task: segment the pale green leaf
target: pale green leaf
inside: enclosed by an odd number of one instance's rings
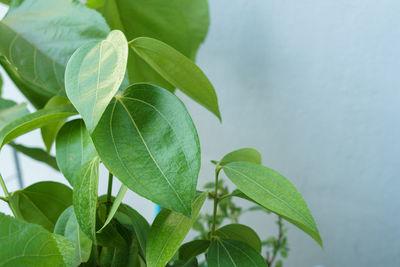
[[[70,100],[82,116],[90,133],[94,130],[104,111],[112,98],[118,90],[124,78],[126,68],[128,53],[128,45],[124,34],[117,30],[113,30],[105,40],[91,42],[84,45],[77,50],[72,56],[67,65],[65,76],[65,80],[66,92]]]
[[[179,213],[163,208],[155,219],[150,229],[146,249],[146,262],[148,267],[164,267],[174,255],[188,233],[196,219],[206,198],[207,194],[205,192],[197,194],[197,195],[192,204],[193,211],[191,219]]]
[[[225,155],[219,163],[219,165],[225,165],[232,162],[251,162],[259,164],[261,164],[261,154],[256,150],[252,148],[242,148],[229,153]]]
[[[56,158],[48,154],[47,152],[40,148],[36,148],[28,147],[18,144],[12,142],[7,144],[12,147],[12,148],[21,153],[35,160],[46,164],[56,170],[59,171],[58,164],[57,166]]]
[[[239,224],[230,224],[222,227],[217,230],[216,230],[215,234],[220,237],[222,238],[242,241],[243,242],[247,244],[253,248],[258,252],[261,253],[261,248],[262,246],[261,241],[259,237],[255,231],[249,227],[245,225]]]
[[[26,107],[26,103],[18,104],[13,101],[0,98],[0,130],[6,125],[14,120],[27,114],[29,114],[29,112]]]
[[[199,142],[196,130],[190,116],[181,101],[175,96],[164,89],[149,84],[137,84],[128,88],[114,98],[107,108],[92,136],[93,142],[100,157],[105,166],[124,184],[131,190],[148,199],[164,207],[183,213],[189,217],[191,213],[191,203],[194,197],[200,165],[200,151]]]
[[[158,40],[146,37],[140,37],[131,41],[130,45],[137,54],[143,59],[155,70],[169,82],[184,93],[216,115],[221,120],[217,97],[213,86],[201,69],[191,60],[173,48]]]
[[[224,171],[230,180],[245,194],[256,202],[292,223],[311,236],[316,242],[322,246],[322,241],[319,234],[318,229],[312,216],[306,204],[301,195],[290,181],[276,171],[258,164],[247,162],[233,162],[226,165],[222,166]]]
[[[74,186],[74,179],[82,165],[83,165],[97,156],[97,153],[88,132],[82,119],[77,119],[66,123],[60,130],[56,138],[56,160],[61,171],[71,185]]]

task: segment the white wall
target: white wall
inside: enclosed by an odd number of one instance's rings
[[[210,2],[212,21],[209,35],[198,56],[198,62],[215,85],[219,98],[223,119],[222,126],[210,113],[180,94],[189,108],[199,132],[202,146],[203,167],[199,184],[203,184],[212,177],[211,159],[217,159],[227,152],[245,146],[256,147],[263,155],[264,164],[281,172],[295,184],[306,200],[318,224],[325,246],[323,251],[308,236],[291,226],[289,233],[290,255],[285,265],[304,267],[320,265],[328,267],[345,267],[400,266],[400,217],[399,213],[400,163],[400,89],[400,51],[399,47],[400,33],[400,2],[393,0],[372,1],[368,0],[273,1],[269,0],[219,0]],[[63,179],[50,170],[24,158],[24,172],[30,183],[45,178]],[[255,215],[242,221],[256,227],[258,234],[264,236],[274,231],[274,218]],[[126,199],[151,219],[154,209],[150,203],[131,194]],[[7,178],[12,176],[11,152],[4,151],[0,155],[0,169]],[[17,94],[8,82],[5,95],[15,98]],[[20,139],[40,143],[38,133]],[[105,190],[105,172],[101,190]]]

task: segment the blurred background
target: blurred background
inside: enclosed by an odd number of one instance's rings
[[[326,248],[322,249],[309,237],[288,223],[289,258],[284,261],[284,266],[353,267],[400,266],[400,193],[400,89],[400,45],[400,2],[393,0],[372,1],[368,0],[280,1],[254,0],[250,1],[220,0],[210,2],[211,22],[209,34],[197,57],[197,62],[213,83],[217,91],[223,119],[222,124],[209,112],[179,93],[189,110],[198,129],[202,151],[202,168],[199,180],[199,188],[213,178],[213,166],[209,160],[219,159],[226,153],[241,147],[254,147],[262,153],[264,164],[282,173],[294,183],[305,199],[319,227]],[[43,180],[67,181],[59,174],[48,167],[19,154],[25,186]],[[19,188],[12,151],[7,145],[0,153],[0,170],[10,190]],[[253,226],[261,237],[276,233],[275,217],[254,213],[240,221]],[[150,221],[154,219],[154,204],[130,192],[123,200],[132,205]],[[3,97],[23,103],[24,98],[16,89],[10,80],[6,79]],[[18,139],[19,143],[43,147],[39,130]],[[99,190],[105,194],[107,174],[103,169]],[[6,13],[6,7],[0,4],[0,18]],[[0,211],[10,213],[7,207],[1,202]],[[119,187],[114,185],[115,194]]]

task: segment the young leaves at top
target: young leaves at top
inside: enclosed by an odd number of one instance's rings
[[[109,34],[105,40],[90,42],[80,47],[72,56],[67,65],[65,76],[65,80],[66,92],[70,100],[82,116],[83,119],[89,132],[93,132],[104,111],[112,98],[119,88],[123,80],[125,74],[128,54],[128,45],[124,35],[121,31],[115,30]]]
[[[200,165],[200,150],[197,132],[189,114],[181,101],[175,96],[166,90],[149,84],[135,84],[125,90],[114,98],[107,108],[92,136],[93,142],[100,157],[105,166],[123,183],[130,189],[142,196],[166,208],[191,216],[191,204],[194,197]]]

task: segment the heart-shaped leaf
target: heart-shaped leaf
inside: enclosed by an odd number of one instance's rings
[[[104,41],[94,41],[86,44],[79,48],[72,56],[67,65],[65,76],[65,84],[68,97],[73,104],[82,116],[90,133],[94,130],[104,111],[112,98],[119,88],[124,78],[126,68],[128,53],[128,45],[124,35],[121,31],[113,30]]]
[[[180,100],[175,96],[166,90],[152,85],[144,84],[135,84],[125,90],[110,103],[92,135],[93,142],[102,161],[109,170],[131,190],[148,199],[162,206],[190,216],[191,212],[191,204],[194,197],[200,165],[200,148],[197,133],[189,114]]]
[[[222,227],[218,229],[215,233],[218,236],[222,238],[242,241],[243,242],[247,244],[253,248],[258,252],[261,253],[261,248],[262,246],[261,241],[259,237],[255,231],[249,227],[245,225],[239,224],[230,224]]]
[[[306,204],[301,195],[290,181],[274,170],[258,164],[247,162],[232,162],[222,167],[229,179],[245,194],[252,199],[272,212],[277,214],[292,223],[312,237],[316,242],[322,246],[322,241],[319,234],[318,229],[312,216]]]

